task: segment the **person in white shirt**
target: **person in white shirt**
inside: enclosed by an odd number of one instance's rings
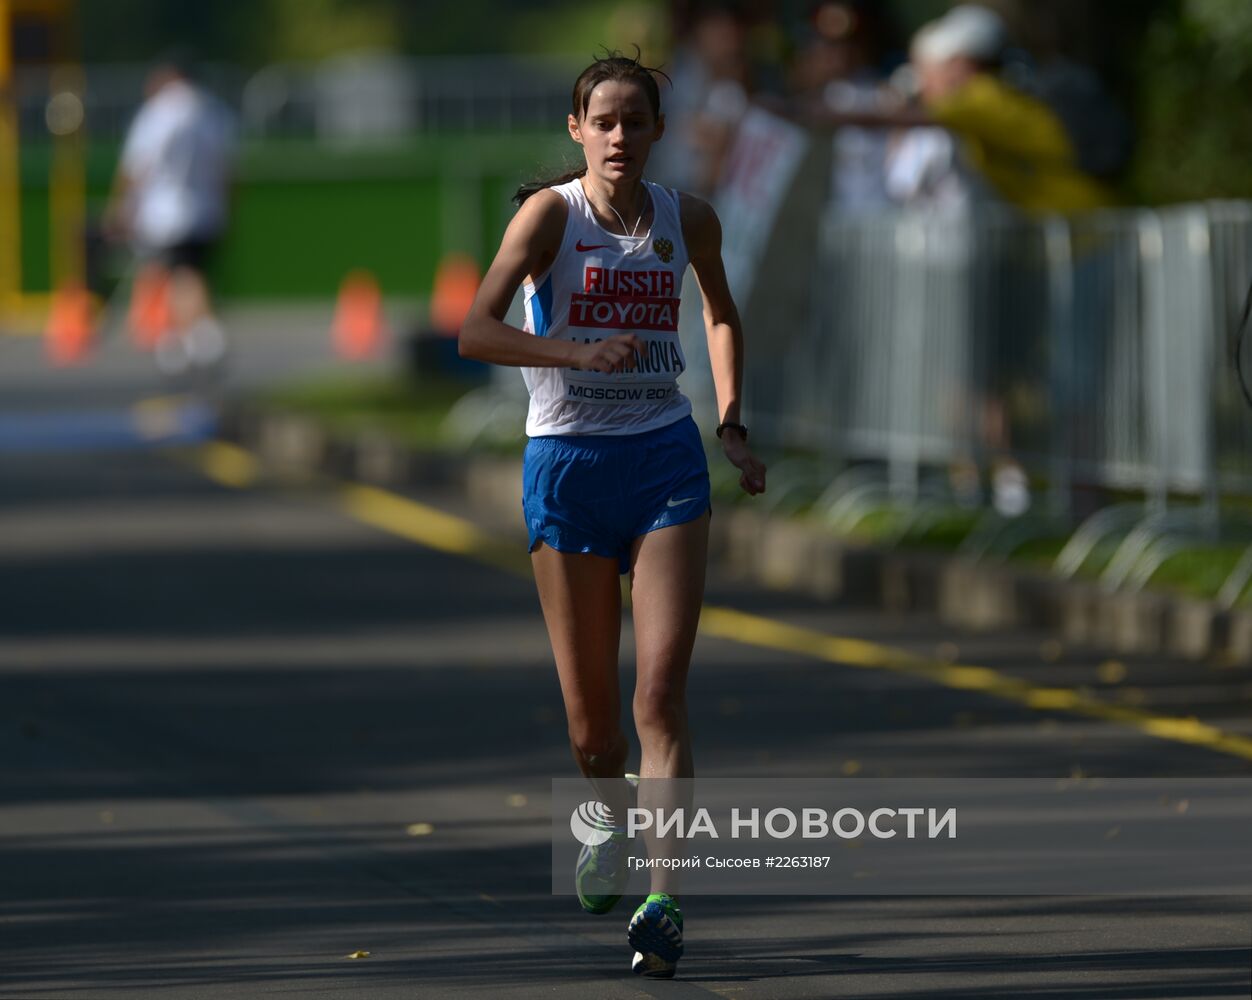
[[[225,353],[225,338],[213,313],[205,269],[225,232],[228,223],[230,181],[235,142],[233,117],[221,102],[191,80],[185,59],[171,57],[161,60],[150,72],[145,89],[146,97],[127,133],[105,219],[105,231],[114,239],[128,241],[140,261],[135,286],[167,289],[170,326],[156,343],[157,362],[168,374],[179,374],[194,366],[212,367],[220,363]]]

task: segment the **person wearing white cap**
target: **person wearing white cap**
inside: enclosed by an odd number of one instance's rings
[[[1112,196],[1101,183],[1078,168],[1075,148],[1060,118],[1044,102],[1009,85],[998,73],[1009,38],[1003,19],[990,8],[961,4],[917,33],[912,52],[923,106],[931,121],[948,129],[959,141],[965,158],[1001,199],[1030,212],[1078,212],[1108,205]]]
[[[961,56],[987,64],[999,63],[1008,41],[1006,27],[998,14],[989,8],[972,5],[959,5],[920,31],[918,40],[930,58],[941,60]]]
[[[1012,86],[998,74],[1009,36],[1003,20],[991,9],[964,3],[918,31],[910,52],[922,106],[881,113],[823,115],[829,123],[898,127],[937,125],[947,129],[956,141],[961,160],[969,166],[992,195],[1029,213],[1074,213],[1099,208],[1112,202],[1112,195],[1099,181],[1079,168],[1074,144],[1057,114],[1042,101]]]

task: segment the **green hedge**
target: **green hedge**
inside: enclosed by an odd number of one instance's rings
[[[402,147],[354,150],[330,148],[307,142],[250,143],[241,151],[230,234],[213,269],[219,295],[254,299],[331,297],[348,269],[362,267],[374,272],[386,295],[426,298],[439,260],[449,249],[470,252],[485,267],[513,210],[508,198],[519,182],[559,168],[569,143],[555,131],[541,135],[424,137]],[[28,292],[48,289],[48,148],[22,150],[23,283]],[[86,156],[89,214],[98,219],[107,195],[117,155],[116,147],[96,144]]]

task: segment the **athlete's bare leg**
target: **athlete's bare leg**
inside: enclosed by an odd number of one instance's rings
[[[170,304],[174,330],[180,333],[187,331],[198,322],[211,316],[211,308],[207,284],[201,272],[189,267],[180,266],[173,269],[170,278]]]
[[[692,778],[694,773],[687,713],[686,684],[703,599],[708,542],[709,518],[707,513],[693,521],[653,531],[636,540],[632,557],[632,600],[637,656],[637,672],[633,711],[642,750],[639,808],[654,810],[692,809],[691,798],[668,782],[649,783],[646,779]],[[674,872],[661,868],[652,870],[652,892],[678,893]],[[678,856],[681,845],[651,837],[646,834],[651,858]]]
[[[708,542],[709,518],[707,513],[692,521],[653,531],[636,539],[632,560],[631,588],[637,657],[637,677],[633,704],[634,716],[642,749],[641,777],[692,778],[693,764],[687,721],[686,683],[703,599]]]
[[[535,578],[555,660],[566,710],[572,754],[581,772],[589,778],[622,779],[629,747],[621,726],[618,663],[621,622],[621,595],[617,560],[596,555],[561,553],[541,543],[531,555]],[[624,823],[628,806],[623,781],[595,785],[600,799],[612,809],[619,822]]]
[[[226,342],[220,325],[213,316],[209,290],[204,276],[194,268],[179,265],[170,272],[168,286],[170,329],[157,346],[157,365],[168,375],[181,375],[191,368],[201,367],[208,370],[221,362],[226,354]]]

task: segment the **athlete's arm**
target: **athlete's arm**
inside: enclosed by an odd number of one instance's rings
[[[690,260],[701,290],[708,348],[721,423],[742,423],[740,415],[744,359],[744,342],[740,318],[729,289],[721,256],[721,226],[714,210],[703,200],[684,194],[681,198],[682,226]],[[753,496],[765,491],[766,467],[751,452],[744,437],[734,428],[725,428],[721,440],[726,456],[741,472],[740,486]]]
[[[643,347],[636,335],[616,335],[592,344],[579,344],[570,340],[536,336],[502,322],[518,288],[527,275],[540,275],[552,265],[562,242],[568,209],[564,200],[557,194],[545,189],[528,198],[507,228],[499,250],[481,284],[459,335],[459,355],[501,365],[537,367],[572,367],[605,372],[633,366],[634,353]]]

